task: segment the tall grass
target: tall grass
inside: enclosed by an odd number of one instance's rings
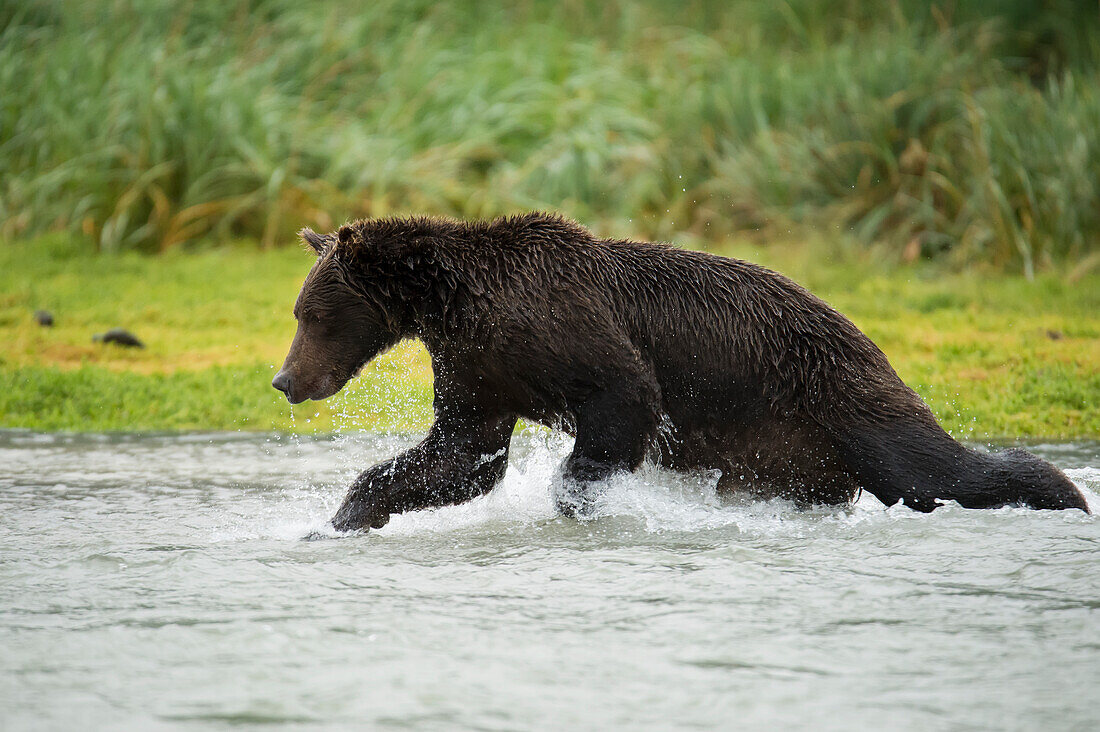
[[[304,223],[327,228],[347,217],[415,211],[481,218],[534,207],[556,208],[612,232],[664,238],[687,231],[706,241],[740,230],[828,227],[906,257],[940,257],[1025,270],[1085,258],[1100,250],[1100,14],[1095,3],[974,2],[950,13],[951,3],[791,0],[785,3],[527,2],[512,4],[383,0],[376,2],[105,0],[80,4],[58,0],[0,0],[0,236],[13,237],[57,228],[81,232],[102,249],[167,249],[187,241],[245,236],[275,245]]]

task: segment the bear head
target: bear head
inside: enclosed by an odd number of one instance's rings
[[[273,380],[272,386],[283,392],[290,403],[295,404],[309,399],[320,400],[335,394],[373,358],[399,341],[404,336],[399,319],[378,292],[370,292],[370,287],[353,273],[359,263],[361,242],[356,241],[358,232],[352,226],[344,226],[335,234],[322,235],[305,228],[300,233],[301,239],[317,254],[317,259],[306,278],[294,308],[297,329],[284,364]]]

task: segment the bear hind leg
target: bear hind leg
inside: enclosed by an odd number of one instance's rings
[[[1039,509],[1058,509],[1077,508],[1089,514],[1090,509],[1083,495],[1063,473],[1051,464],[1023,450],[1012,449],[997,453],[980,453],[958,443],[939,427],[929,413],[928,418],[894,422],[888,425],[872,425],[840,435],[838,443],[851,468],[863,487],[889,507],[900,501],[914,510],[930,512],[946,501],[954,501],[965,508],[985,509],[1006,506],[1027,506]]]
[[[576,439],[572,453],[565,463],[557,499],[558,509],[568,517],[583,517],[591,514],[596,499],[595,486],[617,472],[634,470],[640,466],[655,435],[658,421],[655,398],[644,391],[624,390],[599,392],[575,409]]]

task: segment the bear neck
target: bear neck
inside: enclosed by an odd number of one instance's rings
[[[401,338],[415,337],[438,350],[449,350],[459,334],[469,343],[484,336],[482,325],[487,322],[487,292],[498,288],[504,275],[498,262],[503,253],[496,239],[516,240],[522,232],[504,231],[497,238],[485,234],[494,225],[481,222],[472,223],[440,219],[413,218],[409,219],[386,219],[360,222],[355,242],[344,259],[352,286],[380,307]],[[507,225],[521,228],[526,218],[521,218]]]
[[[369,275],[361,271],[356,273],[357,288],[361,295],[384,313],[398,339],[417,338],[428,344],[440,344],[454,337],[468,318],[462,307],[470,298],[462,295],[465,289],[452,269],[441,265],[436,257],[416,257],[416,261],[402,261],[383,268],[371,267]]]

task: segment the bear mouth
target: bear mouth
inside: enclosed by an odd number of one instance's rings
[[[348,382],[358,377],[369,363],[378,355],[387,349],[383,349],[364,360],[345,374],[334,371],[327,374],[316,386],[312,393],[301,395],[298,401],[291,401],[292,405],[306,400],[321,401],[335,395],[345,387]]]
[[[358,377],[371,359],[368,359],[352,369],[346,376],[342,376],[335,374],[329,374],[318,386],[318,388],[314,394],[308,398],[315,401],[320,401],[335,395],[339,392],[353,379]]]
[[[367,359],[353,369],[349,376],[346,378],[340,388],[342,388],[349,381],[358,377],[372,359]]]

